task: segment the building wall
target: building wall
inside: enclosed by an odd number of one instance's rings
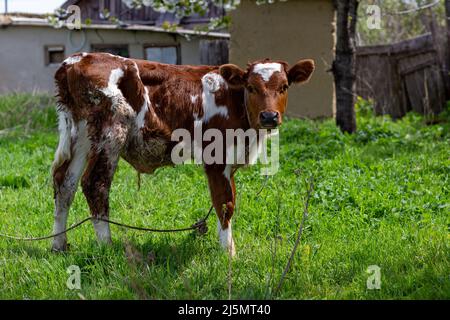
[[[11,26],[0,29],[0,94],[12,91],[27,92],[37,91],[54,93],[53,76],[58,67],[57,65],[45,65],[45,56],[44,45],[64,45],[66,56],[76,52],[85,51],[90,51],[92,44],[128,44],[130,57],[144,59],[144,45],[178,45],[181,51],[180,62],[184,64],[200,64],[199,43],[201,37],[192,37],[189,42],[183,36],[159,32],[122,30],[99,30],[85,29],[81,31],[71,31],[65,28],[57,29],[51,27],[21,26]]]
[[[293,0],[267,5],[255,5],[255,1],[243,0],[238,9],[231,13],[232,19],[230,50],[230,62],[245,68],[247,62],[265,58],[287,61],[290,65],[303,58],[313,58],[316,63],[316,70],[310,82],[303,86],[292,86],[289,90],[289,100],[287,114],[292,116],[316,118],[321,117],[329,117],[334,115],[334,85],[332,73],[326,71],[331,67],[335,42],[334,27],[334,10],[331,0]]]

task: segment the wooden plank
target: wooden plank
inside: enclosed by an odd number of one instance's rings
[[[429,100],[431,112],[434,114],[440,113],[443,109],[446,103],[446,99],[445,84],[440,68],[436,65],[425,70],[426,74],[427,84],[428,92],[426,93],[429,97],[428,100]]]
[[[425,72],[422,69],[421,71],[414,73],[406,75],[403,79],[412,110],[418,113],[423,114],[424,110],[422,97],[423,99],[424,93],[423,86],[421,86],[421,79],[424,77],[419,74]]]
[[[410,55],[406,56],[407,55],[400,56],[396,58],[399,72],[403,75],[409,73],[434,65],[439,65],[438,56],[437,58],[436,52],[427,52],[423,53],[419,53],[414,55]]]
[[[423,114],[436,114],[442,111],[442,108],[445,103],[445,90],[439,69],[435,66],[431,66],[415,72],[405,75],[404,79],[412,109],[416,112]]]
[[[432,48],[433,46],[433,41],[432,37],[430,33],[427,33],[427,34],[408,40],[396,43],[392,45],[392,54],[411,53],[415,51],[424,49],[425,48]]]
[[[434,65],[437,65],[436,57],[431,58],[433,59],[426,60],[420,63],[415,64],[405,68],[404,69],[400,71],[400,75],[404,76],[405,75],[427,68]]]
[[[433,48],[433,42],[432,35],[429,33],[412,39],[399,42],[389,45],[363,46],[357,47],[356,54],[360,56],[367,55],[381,55],[385,54],[388,55],[392,55],[402,53],[409,53],[426,48],[431,49]]]

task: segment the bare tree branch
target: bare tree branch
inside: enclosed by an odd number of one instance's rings
[[[314,178],[312,175],[309,179],[307,194],[305,199],[304,208],[303,214],[299,229],[295,243],[290,255],[288,262],[280,278],[277,288],[275,289],[275,293],[278,293],[281,289],[285,278],[291,267],[293,260],[301,239],[303,231],[304,225],[308,217],[309,204],[314,188]]]

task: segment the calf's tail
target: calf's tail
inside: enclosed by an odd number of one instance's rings
[[[69,109],[70,101],[71,101],[67,79],[67,69],[64,64],[56,71],[55,78],[58,102],[57,107],[58,119],[59,141],[52,166],[52,173],[54,173],[58,168],[62,166],[65,161],[69,161],[71,158],[71,133],[73,126],[73,118]]]

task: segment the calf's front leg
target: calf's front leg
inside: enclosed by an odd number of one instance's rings
[[[236,254],[234,241],[232,235],[231,219],[235,208],[235,184],[231,165],[211,165],[205,167],[207,177],[213,205],[218,217],[218,228],[219,238],[221,246],[229,252],[233,256]]]

